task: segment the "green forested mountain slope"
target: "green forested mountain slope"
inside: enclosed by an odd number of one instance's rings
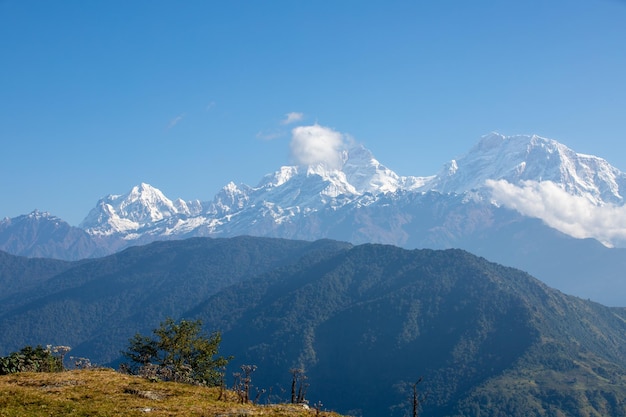
[[[72,355],[90,357],[96,364],[115,359],[136,331],[147,335],[164,317],[202,319],[207,329],[222,331],[222,354],[235,356],[227,377],[242,364],[257,365],[252,384],[282,396],[290,383],[289,369],[304,368],[309,382],[308,397],[344,414],[371,416],[406,416],[412,385],[422,376],[418,389],[425,397],[422,416],[626,416],[626,310],[611,308],[560,293],[521,271],[495,264],[460,250],[407,250],[385,245],[352,245],[331,241],[308,242],[244,237],[229,239],[195,239],[157,243],[130,249],[110,257],[61,265],[59,272],[10,295],[1,295],[7,303],[0,315],[0,346],[5,354],[28,344],[60,344],[73,346]],[[23,279],[19,273],[5,275],[3,285],[13,285]]]
[[[0,250],[0,287],[2,290],[0,294],[0,298],[8,297],[18,292],[32,289],[41,285],[44,281],[65,270],[71,267],[72,263],[65,261],[51,259],[37,258],[29,258],[11,255]]]
[[[134,247],[109,257],[78,262],[66,270],[44,281],[35,288],[29,288],[5,298],[4,302],[12,307],[0,315],[0,355],[16,350],[28,344],[59,344],[72,346],[74,355],[89,356],[94,362],[103,363],[116,359],[130,337],[137,332],[147,333],[166,317],[176,317],[228,285],[244,280],[283,264],[296,261],[303,253],[329,250],[335,251],[351,245],[330,241],[310,242],[263,238],[240,237],[229,239],[196,238],[182,241],[159,242],[140,247]],[[14,276],[13,281],[18,282],[22,277]]]
[[[306,368],[309,377],[311,394],[343,412],[372,416],[405,414],[412,383],[423,377],[420,389],[428,393],[423,416],[492,416],[565,415],[626,415],[626,322],[617,310],[565,295],[549,288],[523,272],[493,264],[463,251],[406,250],[383,245],[363,245],[314,262],[298,263],[226,289],[189,314],[224,330],[224,349],[233,353],[240,363],[257,363],[259,384],[289,378],[283,370],[294,367]]]

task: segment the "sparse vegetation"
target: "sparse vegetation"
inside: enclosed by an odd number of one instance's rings
[[[306,391],[308,387],[307,378],[303,369],[298,368],[294,368],[289,371],[292,375],[291,390],[291,404],[307,404],[306,395]]]
[[[241,404],[236,394],[230,391],[219,400],[220,388],[159,381],[153,382],[144,378],[120,373],[110,369],[75,370],[59,373],[25,373],[13,374],[0,377],[0,417],[10,417],[27,416],[35,417],[120,416],[196,416],[200,417],[231,416],[300,417],[319,415],[327,417],[340,417],[339,414],[306,409],[301,406],[288,404],[267,405]]]
[[[233,374],[234,380],[233,389],[237,394],[241,403],[244,404],[250,402],[250,391],[252,379],[251,376],[257,367],[254,365],[243,365],[240,367],[242,372],[238,372]],[[256,403],[261,393],[260,391],[254,401]]]

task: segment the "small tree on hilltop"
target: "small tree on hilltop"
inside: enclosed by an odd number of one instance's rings
[[[202,324],[201,320],[193,321],[182,320],[177,324],[173,319],[169,318],[160,324],[159,328],[153,330],[154,337],[143,336],[137,333],[130,341],[128,350],[121,353],[133,363],[127,368],[131,373],[138,374],[163,380],[169,380],[192,383],[199,383],[214,386],[220,385],[221,375],[221,369],[231,360],[217,355],[222,336],[218,331],[207,336],[200,334]]]

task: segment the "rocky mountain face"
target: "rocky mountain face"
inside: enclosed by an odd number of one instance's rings
[[[626,237],[620,226],[626,175],[599,157],[580,154],[553,140],[534,136],[505,136],[494,133],[485,136],[465,155],[448,163],[438,174],[427,177],[402,177],[383,165],[364,146],[356,145],[344,152],[341,167],[330,168],[322,164],[306,166],[285,166],[263,177],[257,186],[229,183],[210,201],[172,201],[149,184],[140,184],[124,195],[111,195],[100,200],[78,228],[64,227],[65,235],[33,234],[16,226],[16,218],[0,221],[0,249],[26,256],[51,256],[63,259],[76,259],[112,253],[125,247],[161,240],[178,239],[196,236],[227,236],[248,235],[310,240],[328,238],[358,243],[385,243],[410,248],[462,248],[494,260],[526,270],[561,290],[610,304],[626,304],[626,298],[604,293],[605,287],[626,286],[619,277]],[[50,227],[50,216],[39,216],[41,231]],[[606,246],[589,252],[595,238]],[[602,252],[603,265],[590,253]],[[584,272],[574,267],[580,262],[585,262]],[[60,250],[69,245],[73,250]]]
[[[110,253],[109,247],[82,229],[70,226],[67,222],[46,212],[34,211],[29,214],[10,219],[6,218],[0,221],[0,249],[9,253],[31,257],[63,259],[68,260],[102,256]]]

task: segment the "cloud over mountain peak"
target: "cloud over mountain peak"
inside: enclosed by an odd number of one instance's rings
[[[290,145],[291,157],[295,164],[301,166],[305,166],[321,164],[331,169],[341,169],[345,156],[345,151],[348,145],[348,136],[330,128],[322,126],[318,124],[307,126],[298,126],[292,130],[292,137]]]

